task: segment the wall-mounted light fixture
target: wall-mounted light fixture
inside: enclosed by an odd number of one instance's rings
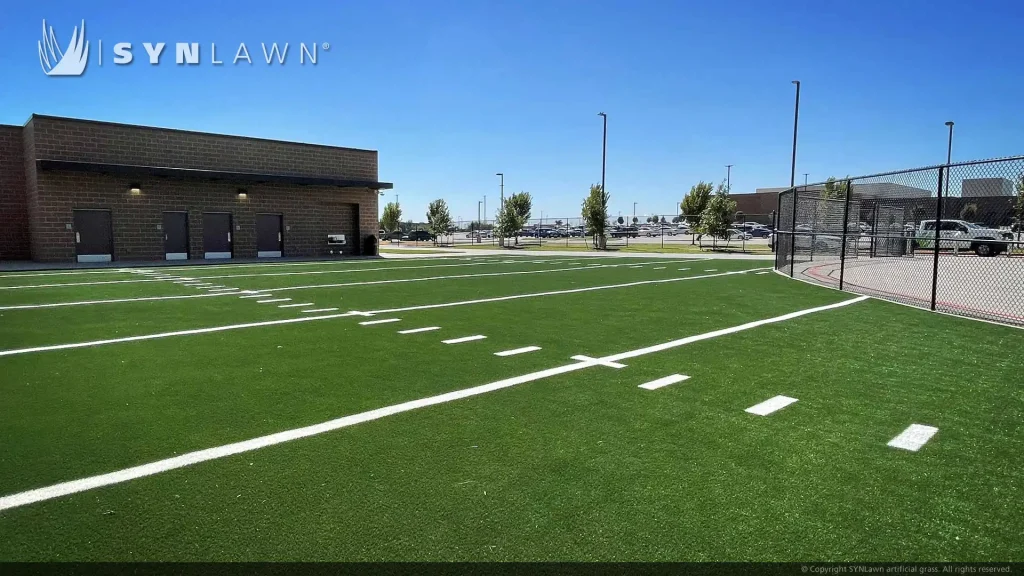
[[[142,191],[140,185],[138,184],[131,184],[128,189],[129,193],[132,195],[140,195]]]
[[[244,189],[241,189],[241,188],[237,190],[237,195],[239,199],[246,199],[247,197],[247,191]]]

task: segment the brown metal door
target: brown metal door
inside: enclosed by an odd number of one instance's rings
[[[230,213],[204,213],[203,219],[204,259],[232,258],[232,217]]]
[[[281,257],[283,249],[283,219],[282,215],[276,214],[257,214],[256,221],[256,228],[258,257]]]
[[[189,255],[188,228],[188,217],[186,212],[163,212],[163,226],[165,250],[165,256],[167,260],[187,259]]]
[[[109,210],[73,210],[73,222],[75,237],[76,254],[78,262],[92,262],[111,261],[113,252],[112,239],[111,214]]]

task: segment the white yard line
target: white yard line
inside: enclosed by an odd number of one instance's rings
[[[590,361],[581,361],[481,385],[359,413],[312,425],[189,453],[105,474],[93,476],[0,497],[0,511],[6,510],[102,487],[118,484],[164,472],[267,447],[298,439],[314,436],[346,427],[417,409],[471,397],[599,365],[615,357],[631,357],[665,349],[658,345]],[[833,308],[821,307],[741,325],[745,327],[765,324]],[[744,327],[736,330],[728,329],[708,333],[717,336],[734,333]],[[288,323],[327,317],[310,317],[273,322]],[[703,340],[705,335],[692,336],[690,341]],[[839,304],[844,305],[863,300],[855,299]]]
[[[167,280],[161,279],[151,279],[147,278],[145,279],[115,280],[72,283],[61,283],[26,285],[0,286],[0,290],[30,289],[62,287],[100,285],[157,282],[167,282]]]
[[[287,304],[278,306],[278,308],[294,308],[314,306],[314,303],[294,303],[292,304]]]
[[[367,321],[359,322],[360,325],[365,326],[376,325],[380,324],[391,323],[400,321],[400,318],[385,318],[387,319],[382,319]]]
[[[620,284],[512,295],[482,299],[433,304],[364,312],[353,311],[340,314],[304,317],[301,321],[324,320],[350,316],[368,316],[384,314],[395,314],[403,312],[451,307],[557,295],[580,293],[592,291],[695,280],[741,274],[746,271],[735,271],[717,274],[655,280],[636,281]],[[205,328],[92,341],[76,343],[52,345],[18,349],[0,350],[0,356],[95,346],[152,339],[189,335],[228,330],[276,325],[297,321],[294,319],[247,323]],[[256,302],[265,303],[291,300],[287,298],[261,301]],[[206,296],[217,296],[222,294],[211,294]]]
[[[398,334],[404,334],[402,335],[420,333],[431,331],[435,331],[441,328],[437,326],[432,326],[430,327],[425,327],[413,329],[410,329],[398,331]]]
[[[89,301],[63,302],[53,303],[14,305],[0,306],[0,310],[19,310],[88,305],[153,301],[187,299],[234,295],[233,293],[223,292],[214,292],[214,293],[165,296],[142,297]]]
[[[472,335],[474,336],[469,336],[451,339],[443,340],[442,343],[447,344],[457,344],[474,341],[486,339],[486,336],[482,335]]]
[[[307,313],[319,313],[330,312],[338,310],[338,308],[323,308],[321,309],[311,309],[303,310],[300,312]]]
[[[645,383],[638,386],[640,388],[648,390],[654,390],[676,383],[684,381],[690,378],[689,376],[677,374],[668,376]]]
[[[494,353],[495,356],[504,357],[516,355],[541,350],[541,347],[537,346],[528,346],[526,347],[518,348]]]
[[[745,412],[761,416],[765,416],[777,411],[798,401],[797,399],[781,395],[779,395],[746,409]]]
[[[594,264],[587,268],[559,268],[553,269],[454,275],[417,278],[397,279],[370,281],[280,287],[260,290],[249,290],[249,292],[272,292],[327,288],[389,284],[456,279],[491,277],[513,275],[536,274],[620,267],[628,264]],[[126,298],[103,300],[95,300],[46,304],[39,304],[12,306],[0,306],[0,310],[9,309],[21,309],[44,308],[63,306],[91,305],[114,303],[142,302],[155,300],[184,298],[193,296],[159,296],[153,297]],[[215,286],[209,283],[188,284],[187,286],[201,288]]]
[[[220,288],[212,288],[207,291],[211,293],[224,292],[238,291],[241,289],[234,287],[224,287]]]
[[[264,298],[268,298],[273,296],[273,294],[267,293],[255,293],[253,294],[249,294],[238,297],[241,299]]]
[[[888,446],[916,452],[934,436],[938,432],[938,428],[919,424],[912,424],[900,434],[887,443]]]
[[[256,300],[256,303],[261,304],[266,304],[282,302],[286,302],[292,300],[291,298],[271,298],[273,299],[260,300]]]

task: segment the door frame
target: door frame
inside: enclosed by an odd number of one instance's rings
[[[285,230],[284,223],[284,217],[282,213],[258,213],[255,215],[257,228],[256,232],[257,252],[257,258],[279,258],[283,256],[283,249],[284,245],[283,238],[283,234]],[[273,216],[278,218],[279,228],[278,250],[274,251],[258,251],[259,237],[258,223],[260,216]]]
[[[107,208],[73,208],[72,213],[73,231],[75,235],[75,247],[76,261],[80,263],[89,263],[112,262],[115,251],[113,228],[113,219],[112,210]],[[74,222],[74,214],[77,212],[106,212],[109,216],[108,222],[109,226],[109,254],[79,254],[78,249],[80,237],[80,232]]]
[[[166,251],[167,231],[165,225],[163,230],[165,238],[164,240],[165,260],[186,260],[190,259],[190,248],[189,212],[186,210],[167,210],[162,212],[162,217],[167,214],[184,214],[185,218],[185,253],[175,252],[171,253]]]
[[[203,238],[204,248],[203,259],[233,259],[234,243],[233,235],[234,229],[234,216],[232,212],[228,211],[205,211],[201,213],[204,215],[203,228],[204,240]],[[228,240],[230,251],[226,252],[205,252],[205,245],[206,225],[205,218],[206,215],[228,215]]]

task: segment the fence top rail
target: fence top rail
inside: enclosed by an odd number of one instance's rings
[[[840,178],[836,178],[834,182],[839,183],[850,181],[856,183],[857,180],[866,180],[866,179],[928,171],[947,167],[947,164],[943,163],[924,167],[897,170],[873,174]],[[1020,155],[969,161],[950,163],[948,167],[952,168],[1002,162],[1024,161],[1024,155]],[[790,187],[779,193],[786,193],[794,191],[806,190],[806,188],[825,185],[828,181],[821,181],[813,183]]]

